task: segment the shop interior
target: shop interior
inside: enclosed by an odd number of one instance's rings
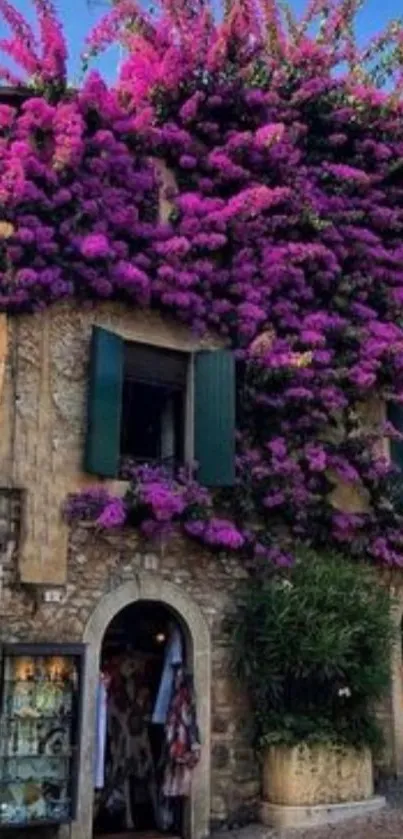
[[[129,605],[116,615],[105,633],[101,654],[97,708],[97,736],[94,775],[94,836],[131,834],[149,837],[162,834],[172,837],[183,837],[183,816],[187,792],[184,788],[183,766],[181,777],[167,779],[167,729],[168,699],[173,697],[175,673],[186,666],[185,637],[179,622],[171,611],[161,603],[140,602]]]

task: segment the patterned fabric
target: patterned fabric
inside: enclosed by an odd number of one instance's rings
[[[197,722],[195,697],[192,677],[182,667],[178,667],[175,674],[172,696],[165,727],[166,747],[166,761],[163,786],[163,793],[168,798],[189,797],[191,788],[192,772],[200,758],[201,747]]]
[[[105,669],[109,678],[107,709],[108,739],[108,758],[106,762],[105,783],[99,802],[98,813],[103,807],[110,813],[122,813],[125,829],[135,829],[139,809],[149,803],[155,813],[157,806],[157,790],[154,763],[147,724],[151,698],[148,686],[150,679],[146,663],[136,656],[132,657],[128,655],[114,658]]]

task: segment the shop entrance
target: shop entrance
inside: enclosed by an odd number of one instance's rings
[[[126,606],[110,622],[104,635],[101,649],[97,698],[93,830],[96,836],[140,835],[149,837],[157,835],[184,836],[187,803],[190,797],[193,770],[199,761],[201,750],[188,640],[180,620],[170,608],[159,602],[137,601]]]
[[[70,839],[89,839],[93,832],[95,803],[94,778],[95,734],[97,723],[97,701],[100,669],[104,639],[113,620],[129,605],[147,603],[160,604],[179,621],[185,640],[186,663],[193,672],[197,702],[197,710],[202,748],[198,765],[194,768],[190,798],[184,809],[183,824],[185,839],[206,839],[209,833],[211,789],[210,761],[211,749],[211,636],[207,621],[199,605],[186,591],[185,587],[174,584],[155,573],[140,571],[131,579],[105,593],[99,600],[89,617],[82,636],[86,651],[83,679],[83,708],[80,738],[78,792],[76,817],[71,826]]]

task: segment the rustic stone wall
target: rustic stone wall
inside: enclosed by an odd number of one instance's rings
[[[198,604],[211,630],[212,706],[211,738],[206,747],[211,748],[211,818],[213,826],[249,821],[255,814],[259,790],[259,769],[251,746],[250,721],[247,704],[231,673],[231,644],[228,619],[233,609],[236,589],[244,574],[241,562],[226,560],[179,538],[158,552],[140,542],[138,534],[128,529],[116,534],[102,535],[82,526],[70,533],[61,516],[61,507],[68,493],[94,482],[94,477],[82,474],[90,337],[93,324],[111,329],[127,339],[190,352],[205,346],[218,346],[211,337],[200,343],[176,322],[149,311],[135,311],[121,304],[101,303],[88,307],[69,302],[40,313],[0,321],[0,641],[81,641],[90,616],[105,595],[145,571],[180,587]],[[401,649],[395,651],[393,689],[379,710],[385,730],[386,745],[380,764],[384,772],[403,771],[403,677]],[[348,488],[340,488],[332,499],[336,508],[353,509],[364,502]],[[45,587],[58,587],[61,602],[45,603]],[[400,623],[403,613],[403,585],[398,574],[394,576],[402,607],[396,619]],[[377,410],[370,408],[371,423]]]
[[[219,342],[209,337],[198,342],[187,328],[173,320],[148,310],[136,310],[122,304],[98,303],[92,306],[68,302],[34,315],[21,316],[0,322],[0,419],[2,432],[0,436],[0,486],[11,486],[26,491],[22,537],[19,556],[19,569],[21,581],[34,584],[63,584],[66,579],[66,567],[68,530],[61,517],[61,507],[68,493],[95,482],[94,476],[83,475],[82,467],[86,422],[86,406],[91,329],[95,324],[115,332],[128,340],[189,352],[208,346],[220,346]],[[5,370],[2,369],[2,359],[6,350]]]
[[[395,636],[390,665],[391,669],[391,680],[390,689],[379,703],[375,710],[379,722],[383,733],[383,742],[382,747],[375,759],[375,782],[395,776],[403,776],[403,575],[399,569],[382,570],[379,572],[380,584],[386,587],[390,592],[392,600],[392,613],[395,630]]]
[[[403,581],[401,572],[396,570],[384,576],[384,582],[389,585],[393,598],[393,613],[396,635],[391,664],[392,681],[390,694],[383,702],[379,710],[379,714],[382,721],[385,734],[385,744],[383,761],[380,765],[380,770],[383,775],[390,775],[390,767],[393,767],[393,774],[403,776]]]
[[[88,306],[66,303],[40,313],[0,321],[0,584],[0,641],[81,641],[86,624],[101,598],[144,570],[183,588],[201,609],[211,629],[212,707],[211,741],[205,745],[211,752],[211,818],[214,825],[248,820],[254,812],[259,790],[259,773],[250,743],[245,702],[230,674],[230,639],[226,621],[232,608],[236,585],[243,572],[237,562],[224,562],[212,554],[180,540],[157,554],[140,545],[135,531],[126,530],[117,535],[101,537],[92,530],[79,528],[71,534],[60,513],[67,494],[96,481],[81,471],[85,433],[89,351],[92,325],[100,325],[128,339],[188,352],[221,344],[209,336],[201,342],[175,321],[151,311],[134,311],[124,305],[107,303]],[[58,589],[58,602],[47,602],[46,593],[52,586]]]
[[[40,642],[64,641],[81,642],[89,618],[102,597],[143,572],[173,583],[195,601],[205,617],[211,631],[211,713],[211,742],[204,745],[211,749],[211,820],[213,826],[242,823],[254,819],[259,793],[259,768],[251,745],[250,722],[246,700],[231,672],[231,647],[228,620],[233,612],[236,590],[245,573],[238,561],[224,559],[179,537],[173,540],[162,550],[142,544],[135,531],[128,529],[115,534],[100,535],[94,529],[80,526],[71,533],[68,555],[66,584],[60,588],[61,603],[47,603],[44,599],[46,589],[25,586],[21,589],[5,586],[0,604],[0,640]]]
[[[110,302],[82,305],[67,301],[37,314],[0,319],[0,485],[26,490],[21,546],[19,556],[19,571],[22,582],[36,584],[64,584],[66,576],[67,542],[68,532],[59,512],[68,493],[94,482],[94,477],[83,474],[82,465],[85,434],[89,352],[92,326],[96,324],[110,329],[126,339],[178,350],[192,352],[204,346],[218,346],[219,342],[211,337],[198,342],[187,328],[176,321],[149,310],[136,310],[124,305]],[[335,479],[336,486],[330,500],[336,508],[357,512],[367,509],[368,500],[360,486],[343,485]],[[379,423],[381,406],[375,399],[374,404],[362,407],[370,425]]]

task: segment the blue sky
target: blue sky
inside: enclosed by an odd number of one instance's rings
[[[70,47],[70,70],[71,80],[77,83],[80,63],[79,58],[85,36],[91,27],[100,17],[108,6],[106,0],[90,0],[90,8],[85,0],[55,0],[64,23]],[[392,17],[396,17],[403,12],[402,0],[367,0],[359,19],[359,36],[364,40],[384,27]],[[102,57],[99,67],[108,78],[113,78],[116,66],[117,56],[114,50]],[[32,19],[32,9],[30,0],[14,0],[16,7]],[[306,0],[292,0],[292,6],[298,13],[304,10]],[[7,34],[0,20],[0,38]]]

